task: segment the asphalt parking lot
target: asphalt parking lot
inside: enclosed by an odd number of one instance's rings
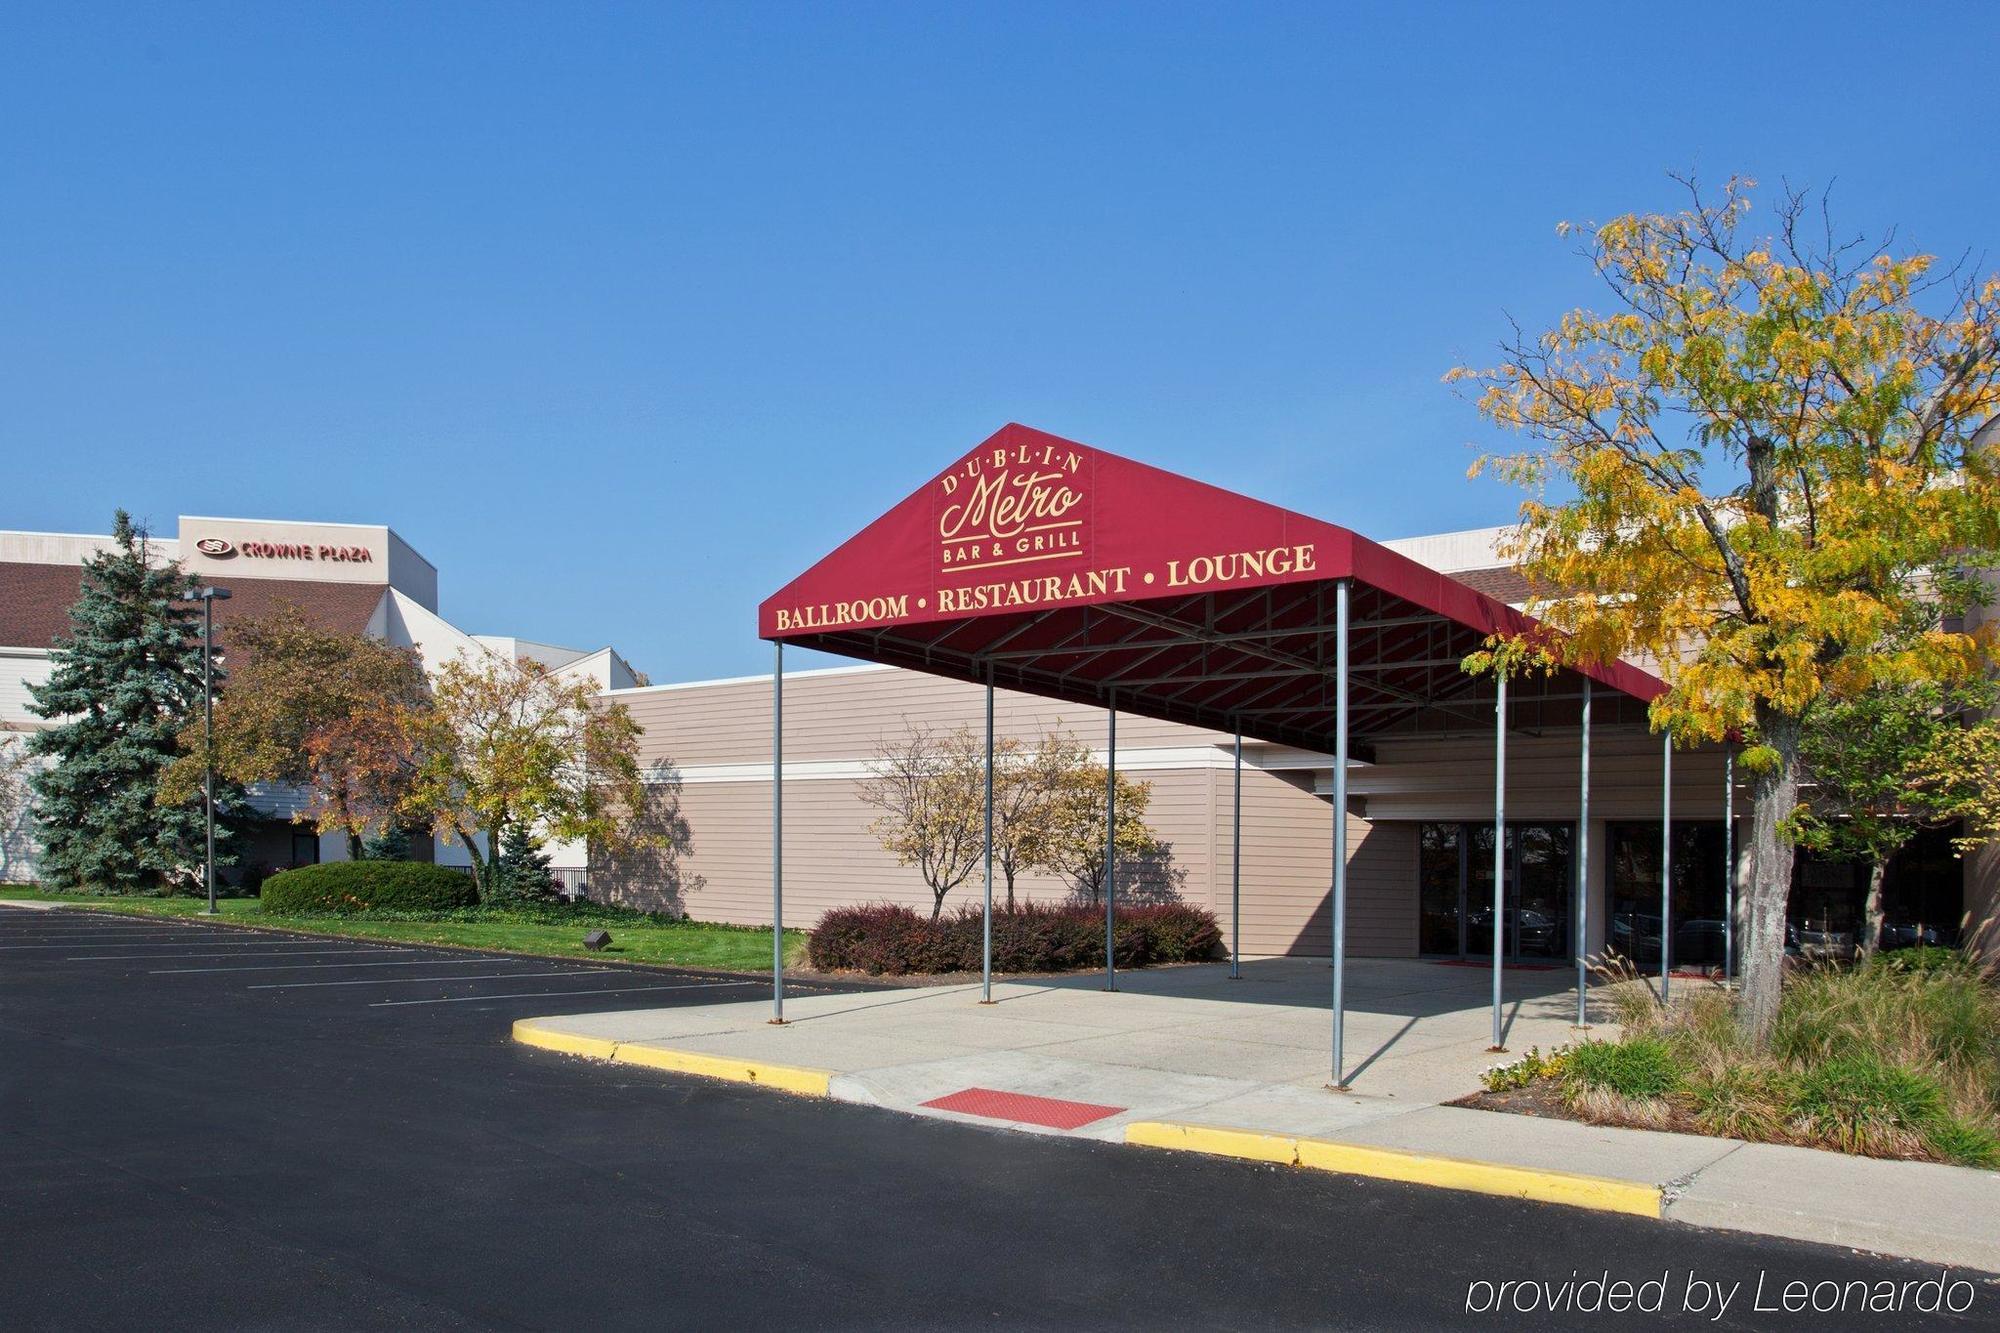
[[[1463,1318],[1471,1284],[1490,1280],[1669,1276],[1675,1301],[1690,1274],[1746,1283],[1729,1315],[1657,1322],[1758,1328],[1775,1317],[1747,1310],[1754,1281],[1922,1279],[1932,1270],[1838,1251],[1414,1187],[1015,1134],[572,1059],[511,1044],[507,1028],[520,1016],[760,997],[758,978],[278,935],[188,922],[0,909],[0,1324],[7,1328],[896,1327],[1428,1326]],[[1984,1284],[1961,1326],[1993,1325],[2000,1291]],[[1573,1326],[1574,1315],[1512,1319],[1516,1326]],[[1806,1315],[1815,1329],[1849,1321]],[[1914,1327],[1908,1314],[1872,1326]]]
[[[277,997],[332,990],[337,996],[311,997],[379,1009],[469,1004],[488,1012],[496,1004],[531,1013],[655,1005],[672,992],[755,992],[762,982],[736,975],[620,966],[614,962],[566,962],[420,946],[333,939],[146,918],[68,912],[16,913],[0,920],[0,960],[17,966],[105,964],[104,973],[132,978],[212,978],[221,988]]]

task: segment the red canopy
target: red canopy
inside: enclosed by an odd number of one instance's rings
[[[1538,622],[1488,596],[1340,527],[1017,424],[1010,423],[761,604],[759,636],[843,655],[1221,730],[1324,751],[1333,749],[1333,583],[1351,578],[1352,736],[1490,728],[1492,685],[1464,674],[1458,664],[1493,632],[1530,630]],[[1575,716],[1578,675],[1565,671],[1511,684],[1514,726],[1559,725]],[[1613,692],[1599,718],[1615,722],[1664,690],[1658,678],[1623,663],[1612,663],[1586,672]]]

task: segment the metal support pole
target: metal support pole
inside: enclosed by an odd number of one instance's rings
[[[1576,1027],[1587,1027],[1587,966],[1590,823],[1589,819],[1591,712],[1591,680],[1586,676],[1583,683],[1581,710],[1581,742],[1580,793],[1577,847],[1575,958],[1576,984]]]
[[[1106,841],[1103,879],[1105,902],[1105,943],[1106,949],[1105,990],[1116,990],[1115,953],[1116,816],[1116,717],[1115,696],[1114,692],[1108,695],[1108,729],[1106,803]]]
[[[1725,896],[1723,973],[1725,984],[1733,978],[1733,957],[1736,873],[1734,842],[1733,795],[1733,773],[1734,749],[1725,742],[1725,799],[1723,812],[1724,828]]]
[[[772,859],[773,914],[772,981],[773,1024],[783,1024],[783,954],[782,921],[783,746],[782,707],[783,643],[775,643],[773,685],[772,740],[773,762],[772,766],[773,834]]]
[[[986,693],[986,710],[984,816],[984,889],[982,957],[982,1003],[992,1004],[992,940],[994,852],[994,760],[995,756],[994,721],[994,687],[992,683],[992,669],[989,663]]]
[[[1332,1046],[1332,1084],[1337,1090],[1346,1088],[1344,1052],[1344,969],[1346,948],[1347,838],[1347,797],[1349,721],[1349,645],[1350,580],[1342,579],[1336,582],[1336,710],[1333,782],[1333,888],[1331,929],[1333,962],[1332,991],[1333,1017]]]
[[[1498,676],[1495,716],[1495,812],[1493,878],[1493,904],[1491,928],[1492,962],[1491,998],[1492,1010],[1491,1051],[1504,1051],[1502,1008],[1506,842],[1505,803],[1506,759],[1507,680],[1503,670]]]
[[[1660,997],[1663,1004],[1668,1000],[1670,983],[1670,944],[1672,936],[1671,905],[1671,792],[1673,747],[1670,728],[1663,730],[1663,751],[1661,879],[1660,972],[1661,982]]]
[[[212,736],[213,722],[213,700],[212,677],[213,643],[212,628],[213,596],[204,596],[203,640],[204,734],[204,791],[206,834],[205,874],[207,902],[205,915],[218,914],[215,869],[215,833],[213,781],[214,761]]]
[[[1231,903],[1232,913],[1231,979],[1240,979],[1241,931],[1240,895],[1242,860],[1242,732],[1240,725],[1236,728],[1234,750],[1233,832],[1232,895]]]

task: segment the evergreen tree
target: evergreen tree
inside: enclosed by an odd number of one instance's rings
[[[559,884],[552,870],[550,858],[524,824],[517,822],[507,827],[494,876],[494,898],[533,901],[553,901],[559,898]]]
[[[391,822],[382,828],[379,833],[365,840],[362,846],[360,859],[384,861],[406,861],[410,859],[412,845],[409,830],[399,823]]]
[[[32,779],[45,875],[58,884],[112,892],[133,892],[198,879],[205,852],[203,807],[200,798],[164,806],[155,800],[161,774],[178,756],[177,733],[202,707],[202,652],[198,610],[190,601],[196,582],[172,563],[154,563],[146,534],[121,509],[115,517],[114,547],[85,560],[79,599],[70,611],[72,631],[55,649],[48,682],[30,686],[30,711],[56,724],[30,737],[30,750],[48,762]],[[218,863],[222,862],[240,800],[237,790],[217,781]]]

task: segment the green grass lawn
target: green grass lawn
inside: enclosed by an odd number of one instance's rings
[[[615,958],[619,961],[743,971],[769,971],[771,933],[769,929],[624,914],[612,917],[581,908],[574,922],[548,920],[564,909],[529,911],[470,909],[438,919],[379,920],[360,917],[275,915],[263,911],[257,899],[229,898],[219,900],[220,924],[254,925],[345,937],[497,950],[535,956]],[[185,916],[201,913],[206,899],[193,897],[114,897],[0,885],[0,898],[61,902],[100,911],[156,916]],[[785,931],[787,966],[803,963],[805,932]],[[582,947],[584,933],[600,927],[612,932],[611,948],[594,953]]]

